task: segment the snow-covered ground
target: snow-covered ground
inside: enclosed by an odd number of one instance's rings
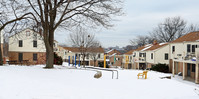
[[[56,66],[55,69],[43,69],[41,64],[37,66],[4,66],[0,67],[0,99],[199,99],[199,97],[194,90],[195,88],[199,89],[197,84],[191,83],[184,83],[183,81],[174,79],[160,79],[160,77],[167,76],[171,74],[166,74],[150,71],[148,73],[148,79],[137,79],[137,74],[143,71],[135,70],[119,70],[119,79],[112,79],[112,75],[111,72],[105,71],[102,72],[102,78],[96,80],[93,76],[97,72],[93,70],[78,69],[65,67]]]

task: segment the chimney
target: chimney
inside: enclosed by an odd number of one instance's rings
[[[154,40],[153,43],[153,45],[156,45],[157,44],[157,40]]]

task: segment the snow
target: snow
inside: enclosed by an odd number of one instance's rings
[[[145,46],[145,47],[152,46],[152,44],[148,44],[146,45]]]
[[[144,51],[148,49],[154,45],[149,45],[151,46],[148,46],[141,50],[142,51]]]
[[[161,43],[158,45],[163,45],[167,43]]]
[[[198,85],[191,82],[185,84],[183,80],[178,80],[177,77],[170,79],[160,79],[160,77],[169,76],[172,74],[167,74],[151,71],[148,72],[148,79],[137,79],[137,74],[143,71],[139,70],[124,70],[118,69],[119,73],[119,79],[116,79],[116,77],[112,78],[111,72],[107,71],[102,71],[102,78],[96,79],[93,77],[96,72],[95,70],[85,69],[81,68],[67,67],[68,63],[64,63],[65,66],[55,66],[55,69],[43,69],[44,65],[30,66],[0,66],[0,99],[199,99],[199,97],[194,91],[195,88],[198,88]]]
[[[109,53],[115,49],[112,49],[108,51],[105,53]]]

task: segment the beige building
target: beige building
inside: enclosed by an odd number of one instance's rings
[[[123,54],[122,65],[123,68],[128,69],[133,69],[133,52],[136,50],[132,49],[134,50],[131,50]]]
[[[191,32],[173,41],[169,44],[169,49],[170,55],[169,60],[170,58],[170,72],[171,70],[173,74],[179,74],[177,73],[181,72],[183,76],[183,79],[194,79],[196,83],[199,83],[199,70],[198,63],[199,49],[198,51],[199,43],[199,32]]]
[[[9,50],[8,54],[9,58],[9,61],[15,61],[19,62],[24,61],[28,62],[28,64],[45,64],[46,62],[46,51],[45,46],[43,40],[43,38],[40,33],[39,33],[27,28],[27,29],[24,30],[9,37]],[[54,50],[55,52],[58,51],[58,43],[56,40],[54,43]]]
[[[169,45],[166,43],[157,43],[157,41],[154,41],[153,44],[148,44],[141,47],[135,50],[133,53],[134,58],[133,59],[133,64],[134,62],[133,68],[138,69],[144,69],[151,68],[153,64],[154,65],[159,63],[164,64],[170,65],[169,64]]]
[[[61,52],[65,53],[63,55],[63,57],[62,55],[64,61],[69,62],[69,60],[71,64],[75,64],[75,56],[76,58],[76,64],[82,63],[83,59],[80,51],[82,49],[75,47],[62,47],[64,48]],[[88,51],[86,53],[85,61],[85,65],[94,66],[98,66],[99,61],[100,62],[103,62],[104,60],[104,49],[102,48],[98,48],[94,49],[95,51],[94,53],[92,49],[88,49]],[[94,61],[94,57],[96,61],[95,63]]]

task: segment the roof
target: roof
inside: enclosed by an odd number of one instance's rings
[[[113,54],[117,55],[121,55],[121,54],[118,50],[114,49],[109,51],[107,52],[109,53],[105,52],[109,55],[113,55]]]
[[[185,35],[171,42],[171,43],[184,42],[197,41],[199,40],[199,31],[195,32],[192,32]]]
[[[142,46],[135,50],[133,51],[148,51],[155,50],[169,44],[165,43],[158,43],[156,44],[149,44]]]
[[[127,55],[131,55],[135,50],[134,49],[129,51],[123,54]]]
[[[78,47],[63,47],[63,48],[72,52],[80,52],[80,48]],[[104,53],[104,49],[102,48],[97,48],[95,49],[102,53]],[[91,51],[91,48],[88,48],[88,51]]]
[[[147,49],[146,51],[153,50],[155,50],[169,44],[165,43],[160,43],[155,45],[154,45]]]

